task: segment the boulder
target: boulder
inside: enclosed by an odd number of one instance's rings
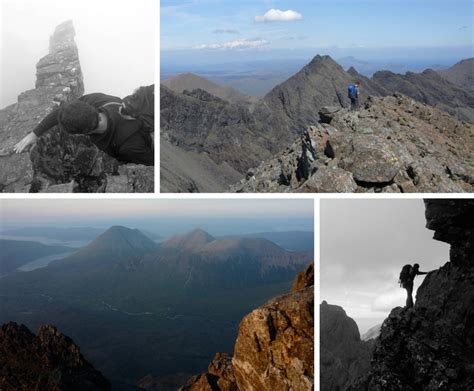
[[[298,192],[307,193],[349,193],[357,191],[357,184],[354,180],[352,173],[337,167],[333,167],[321,166],[302,186],[297,189]]]
[[[343,108],[340,106],[325,106],[320,109],[318,113],[320,117],[320,121],[324,123],[330,124],[336,113],[340,111]]]

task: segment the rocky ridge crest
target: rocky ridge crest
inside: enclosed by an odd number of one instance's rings
[[[390,97],[378,98],[369,97],[359,111],[353,112],[336,106],[324,107],[320,111],[321,123],[311,126],[292,144],[274,158],[263,162],[257,168],[248,170],[245,178],[229,188],[231,192],[436,192],[472,192],[474,188],[474,145],[472,137],[474,126],[457,120],[441,111],[398,93]]]
[[[1,326],[0,331],[0,389],[6,391],[24,391],[37,390],[66,391],[95,390],[100,391],[110,390],[110,386],[107,380],[84,359],[79,349],[70,338],[62,334],[54,327],[50,325],[41,326],[36,337],[26,326],[11,322]]]

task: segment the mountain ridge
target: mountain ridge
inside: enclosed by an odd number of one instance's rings
[[[474,95],[460,89],[434,71],[428,70],[418,74],[409,71],[405,76],[386,71],[376,73],[371,79],[359,74],[353,67],[346,71],[330,57],[317,55],[297,73],[282,83],[276,86],[260,100],[249,107],[229,108],[224,101],[202,93],[196,90],[186,96],[175,95],[172,99],[166,91],[161,101],[162,113],[162,140],[180,149],[204,154],[217,165],[207,174],[209,178],[220,175],[219,164],[227,163],[242,176],[242,181],[252,180],[256,161],[263,164],[287,149],[293,149],[292,143],[307,135],[307,128],[320,126],[327,118],[322,109],[328,109],[333,112],[344,110],[350,105],[346,94],[347,86],[357,80],[361,81],[360,96],[361,109],[370,99],[369,106],[380,97],[400,96],[400,91],[421,103],[426,103],[467,121],[474,121]],[[193,178],[205,177],[206,168],[195,166],[189,173],[180,172],[180,183],[169,184],[173,181],[172,159],[163,164],[164,190],[199,192],[201,188],[213,192],[211,181],[195,182]],[[410,118],[405,119],[406,113],[400,112],[395,120],[409,122]],[[388,118],[383,127],[391,129],[392,118]],[[231,178],[222,178],[219,188]],[[384,113],[380,112],[380,120],[384,121]],[[237,187],[230,187],[230,191],[239,191]],[[205,124],[210,118],[214,119],[211,124]],[[273,166],[278,168],[280,162],[274,162]],[[345,191],[356,191],[348,186]],[[284,172],[282,182],[286,181]]]

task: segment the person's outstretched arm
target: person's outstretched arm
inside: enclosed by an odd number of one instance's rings
[[[47,131],[51,128],[58,124],[58,109],[55,109],[46,116],[35,128],[32,132],[28,134],[13,147],[13,151],[17,153],[21,153],[25,151],[25,150],[29,150],[32,145],[36,143],[37,139],[43,135]]]
[[[423,272],[419,271],[418,270],[417,275],[425,275],[429,273],[427,272]]]

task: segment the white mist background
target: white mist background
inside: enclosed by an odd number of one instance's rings
[[[85,93],[100,92],[121,97],[128,95],[137,87],[154,83],[154,31],[158,10],[158,2],[151,0],[138,0],[133,2],[122,0],[1,0],[0,45],[0,108],[15,103],[19,94],[26,90],[35,88],[36,72],[36,64],[40,58],[48,54],[49,39],[57,25],[69,19],[73,20],[76,33],[75,37],[84,78]]]

